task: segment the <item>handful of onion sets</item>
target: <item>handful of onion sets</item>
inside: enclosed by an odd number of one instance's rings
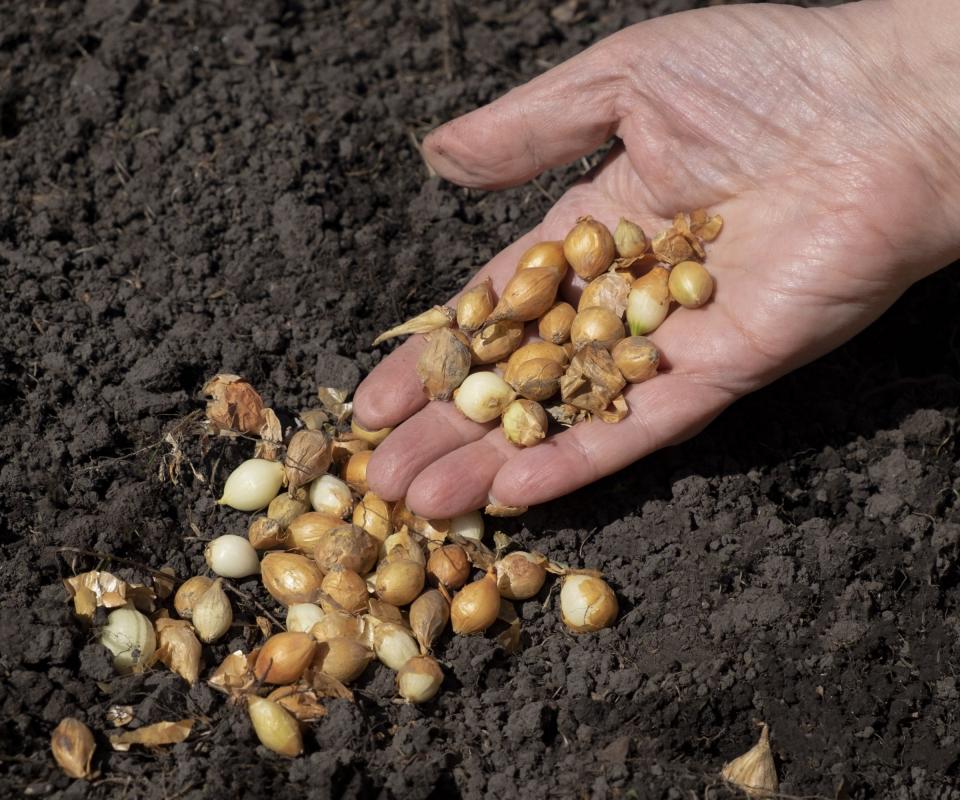
[[[415,368],[430,400],[452,400],[461,413],[478,424],[499,420],[506,439],[520,448],[535,445],[546,437],[551,420],[565,427],[593,417],[608,423],[621,421],[629,411],[622,393],[627,383],[641,383],[656,376],[662,356],[648,336],[665,320],[674,302],[686,309],[700,308],[711,298],[715,282],[705,267],[704,243],[714,241],[723,227],[722,217],[701,210],[677,214],[671,226],[649,240],[638,225],[622,217],[614,232],[590,216],[581,217],[563,240],[536,243],[525,252],[497,300],[489,278],[460,294],[455,307],[437,306],[380,335],[373,344],[404,334],[425,334],[427,342]],[[587,282],[576,309],[556,296],[568,268]],[[539,338],[523,344],[526,323],[536,322]]]

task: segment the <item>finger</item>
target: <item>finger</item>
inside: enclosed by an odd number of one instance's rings
[[[505,438],[501,429],[497,427],[478,440],[467,444],[446,455],[424,469],[410,484],[406,497],[407,506],[416,513],[429,518],[448,518],[464,512],[485,506],[494,478],[506,462],[518,452]]]
[[[424,157],[439,174],[451,181],[465,186],[498,189],[523,183],[550,167],[568,163],[595,150],[613,135],[619,120],[618,103],[624,71],[616,39],[609,39],[600,43],[485,106],[452,121],[431,132],[423,142]]]
[[[545,502],[568,493],[623,468],[659,448],[682,441],[698,432],[734,399],[731,394],[711,386],[697,384],[686,377],[664,374],[648,382],[630,386],[625,393],[630,409],[628,416],[618,424],[608,424],[598,421],[581,423],[518,454],[506,462],[496,476],[491,487],[491,500],[507,506],[528,506]]]
[[[371,430],[396,426],[426,405],[428,401],[416,371],[416,363],[425,345],[423,336],[413,336],[377,365],[355,391],[353,413],[359,425]],[[539,230],[535,228],[496,255],[467,285],[463,291],[490,277],[495,292],[499,292],[512,275],[523,252],[539,239]],[[455,297],[450,302],[455,303]]]
[[[485,435],[490,429],[490,425],[473,422],[462,415],[451,402],[434,401],[397,427],[372,454],[367,469],[367,481],[373,491],[388,502],[404,498],[409,486],[416,476],[437,459]]]

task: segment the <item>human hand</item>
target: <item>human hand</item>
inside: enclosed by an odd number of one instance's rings
[[[369,485],[387,501],[405,497],[412,511],[436,519],[486,505],[489,497],[504,505],[529,506],[563,495],[701,430],[732,401],[836,347],[881,315],[911,283],[960,255],[960,124],[960,73],[943,55],[960,50],[960,16],[950,0],[930,0],[925,21],[895,0],[879,0],[829,10],[771,6],[733,6],[673,15],[627,28],[504,97],[434,131],[424,142],[425,157],[443,177],[461,185],[494,189],[511,186],[592,151],[613,135],[622,140],[594,172],[567,191],[536,228],[497,255],[469,284],[491,277],[495,291],[504,287],[524,249],[537,241],[562,239],[578,217],[588,213],[611,227],[624,215],[651,233],[667,226],[676,211],[703,207],[724,216],[724,232],[710,248],[708,266],[717,283],[712,302],[694,312],[673,313],[652,336],[668,367],[652,381],[627,386],[630,414],[619,424],[580,423],[529,449],[515,449],[495,427],[466,420],[451,403],[427,402],[414,368],[424,340],[415,336],[378,365],[357,390],[353,409],[358,422],[369,429],[397,426],[368,464]],[[570,272],[561,291],[574,302],[583,284]]]

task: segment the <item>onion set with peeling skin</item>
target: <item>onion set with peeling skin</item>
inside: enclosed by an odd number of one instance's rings
[[[518,551],[509,554],[495,564],[497,583],[501,596],[509,600],[524,600],[534,597],[544,585],[546,578],[545,559],[523,551]]]
[[[156,649],[156,638],[153,624],[144,614],[132,608],[124,607],[112,611],[108,616],[106,625],[100,630],[99,640],[113,655],[113,666],[120,674],[126,674],[146,664]]]
[[[530,447],[544,439],[547,433],[549,422],[546,412],[540,404],[534,400],[521,398],[513,401],[503,413],[501,424],[505,437],[510,443],[520,447]]]
[[[569,340],[571,327],[577,312],[568,302],[557,302],[540,319],[538,325],[538,334],[544,340],[555,344],[561,345]]]
[[[255,458],[244,461],[229,475],[224,485],[222,497],[216,502],[241,511],[255,511],[266,507],[277,495],[283,485],[284,469],[280,463],[263,459]]]
[[[464,416],[478,423],[490,422],[498,418],[506,407],[516,397],[516,392],[499,376],[492,372],[483,371],[470,374],[454,394],[454,403]]]
[[[695,261],[685,261],[675,265],[670,272],[668,283],[670,295],[677,303],[686,308],[691,309],[699,308],[708,302],[713,292],[714,286],[713,279],[709,272],[699,263]]]
[[[189,621],[160,618],[154,624],[157,641],[156,657],[170,669],[181,676],[191,686],[198,680],[202,653],[202,647]]]
[[[585,216],[580,218],[564,239],[563,248],[564,256],[576,274],[584,280],[592,280],[610,267],[617,255],[614,237],[606,226],[589,216]]]
[[[454,517],[449,522],[448,530],[450,534],[472,540],[478,542],[482,540],[484,533],[484,523],[482,514],[477,509]]]
[[[397,535],[402,533],[409,538],[411,531],[429,540],[438,541],[444,539],[450,527],[450,519],[437,519],[429,520],[414,513],[407,508],[405,500],[401,499],[394,504],[391,516],[391,523]],[[402,531],[405,526],[408,530],[406,532]]]
[[[333,528],[321,535],[314,551],[314,559],[324,574],[338,567],[351,570],[361,575],[366,575],[376,564],[380,544],[366,531],[351,524]]]
[[[428,655],[421,655],[410,659],[399,669],[397,676],[398,693],[409,703],[424,703],[434,698],[441,687],[443,680],[443,672],[436,660]]]
[[[314,625],[324,619],[325,613],[321,607],[313,603],[295,603],[288,606],[285,623],[288,631],[309,633]]]
[[[578,633],[591,632],[610,626],[615,620],[619,609],[616,597],[609,585],[602,578],[583,574],[568,574],[563,579],[560,595],[560,604],[563,621],[571,630]]]
[[[363,529],[378,541],[384,541],[392,532],[392,511],[391,504],[385,501],[371,491],[368,491],[357,505],[354,511],[352,520],[354,525]]]
[[[511,353],[518,348],[523,337],[524,326],[523,322],[504,320],[496,323],[486,324],[471,338],[470,346],[473,364],[478,365],[493,364],[508,358]]]
[[[308,495],[310,506],[315,511],[339,518],[344,518],[352,512],[354,504],[351,489],[344,481],[330,474],[326,474],[314,480],[309,486]],[[305,513],[309,509],[304,509],[301,514]]]
[[[337,638],[354,639],[358,641],[363,631],[363,624],[359,617],[340,610],[331,610],[309,630],[310,635],[319,642]]]
[[[592,307],[603,307],[614,313],[618,318],[622,318],[626,310],[628,297],[631,287],[631,281],[628,276],[615,272],[608,272],[592,280],[583,290],[578,305],[579,312]]]
[[[464,292],[458,301],[456,319],[458,328],[467,333],[472,333],[484,325],[494,308],[495,304],[491,280],[488,278]]]
[[[428,336],[426,346],[420,355],[416,367],[417,374],[429,399],[445,401],[450,399],[455,389],[460,386],[469,373],[472,361],[472,355],[470,351],[470,341],[463,332],[449,329],[442,329]]]
[[[373,640],[375,653],[377,657],[385,666],[396,671],[400,669],[409,659],[420,655],[420,648],[410,631],[394,623],[380,623],[374,630]]]
[[[248,530],[247,538],[253,548],[258,551],[277,549],[282,547],[287,537],[286,533],[277,520],[262,515],[251,520]]]
[[[426,564],[426,558],[417,538],[411,534],[409,529],[404,525],[397,532],[389,536],[383,543],[382,548],[381,564],[399,560],[412,560],[422,565]]]
[[[267,508],[267,517],[277,522],[281,529],[285,530],[293,519],[310,510],[310,501],[300,492],[296,498],[287,493],[281,493],[270,502]]]
[[[615,345],[611,353],[615,364],[627,382],[632,383],[640,383],[655,377],[659,368],[660,358],[660,352],[650,339],[642,336],[632,336],[623,339]]]

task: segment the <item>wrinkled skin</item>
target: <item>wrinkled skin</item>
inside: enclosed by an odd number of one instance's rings
[[[705,207],[723,215],[726,229],[708,249],[708,266],[716,279],[715,297],[702,310],[676,310],[652,336],[664,354],[665,373],[625,392],[632,412],[621,424],[583,423],[525,451],[510,446],[498,428],[465,420],[450,403],[426,403],[413,366],[423,341],[415,336],[377,367],[356,392],[355,415],[367,427],[399,426],[372,457],[367,473],[372,488],[388,500],[406,496],[411,509],[428,517],[444,517],[486,504],[489,496],[506,505],[532,505],[563,495],[699,431],[732,401],[836,347],[879,317],[910,284],[960,255],[960,62],[960,8],[949,0],[929,0],[922,19],[898,0],[878,0],[828,10],[770,6],[731,6],[675,15],[632,26],[487,106],[434,130],[424,143],[425,155],[440,175],[458,184],[494,189],[525,182],[543,170],[591,152],[613,135],[621,140],[599,167],[562,196],[540,225],[495,257],[471,283],[491,276],[495,290],[503,287],[522,252],[535,241],[562,238],[578,216],[588,213],[614,228],[621,214],[637,222],[650,234],[666,226],[676,211]],[[574,299],[583,284],[568,275],[563,292]]]

